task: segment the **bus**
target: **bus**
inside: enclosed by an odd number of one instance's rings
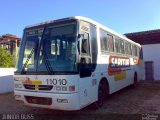
[[[102,106],[109,95],[127,86],[134,86],[138,81],[142,79],[143,73],[143,54],[141,45],[127,38],[123,35],[121,35],[95,21],[85,17],[79,16],[65,18],[49,21],[25,27],[22,40],[21,40],[17,66],[14,73],[14,96],[17,103],[23,104],[29,106],[53,109],[58,110],[65,110],[70,111],[75,110],[79,110],[87,106],[92,104],[94,108],[98,108]]]

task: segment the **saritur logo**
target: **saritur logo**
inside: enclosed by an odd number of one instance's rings
[[[117,68],[118,66],[118,68],[125,67],[129,67],[130,65],[130,59],[126,57],[110,56],[109,59],[109,67],[113,68]]]

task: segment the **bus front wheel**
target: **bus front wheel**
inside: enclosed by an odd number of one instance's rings
[[[96,109],[100,108],[101,107],[102,107],[105,102],[106,96],[105,86],[101,83],[100,84],[98,90],[98,100],[93,104],[93,108]]]

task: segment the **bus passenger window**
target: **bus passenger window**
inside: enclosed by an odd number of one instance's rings
[[[124,54],[124,41],[122,40],[120,40],[120,53]]]
[[[107,51],[107,43],[108,45],[107,33],[105,31],[101,30],[100,31],[100,37],[101,47],[101,51]]]
[[[107,36],[108,40],[108,48],[107,46],[108,50],[109,51],[114,51],[114,47],[113,36],[108,34]]]
[[[131,49],[131,45],[132,44],[128,43],[128,47],[129,55],[132,55]]]
[[[137,47],[134,45],[132,45],[132,54],[133,56],[137,56],[138,55],[137,52]]]
[[[141,48],[137,47],[137,56],[140,56],[140,49]]]
[[[129,53],[128,48],[128,44],[129,43],[125,42],[125,53],[128,54]]]
[[[131,44],[127,42],[125,42],[125,53],[129,55],[132,55],[131,50]]]
[[[120,44],[118,39],[116,37],[115,42],[115,52],[117,53],[121,52],[119,50],[119,44]]]

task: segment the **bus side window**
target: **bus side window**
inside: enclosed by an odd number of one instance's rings
[[[140,49],[141,48],[137,47],[137,56],[140,57]]]
[[[101,51],[104,51],[102,52],[107,51],[107,43],[108,45],[107,40],[107,33],[106,33],[102,30],[100,30],[100,39],[101,47]]]
[[[82,39],[82,53],[86,53],[87,55],[87,39]]]
[[[97,51],[98,53],[97,42],[97,30],[96,26],[95,26],[91,24],[90,25],[90,35],[91,45],[92,51],[91,49],[92,55],[92,71],[94,71],[96,67],[97,61],[97,53],[98,55]]]
[[[128,43],[129,45],[128,44],[129,49],[128,47],[129,51],[129,55],[132,55],[131,44],[132,43]]]
[[[125,42],[125,52],[127,55],[131,55],[131,44],[127,42]]]
[[[124,41],[120,39],[120,53],[124,54]]]
[[[121,52],[119,50],[120,43],[118,39],[116,37],[115,39],[115,52],[117,53]]]
[[[134,45],[132,45],[132,55],[134,56],[138,56],[137,51],[137,47]]]
[[[113,36],[108,34],[107,36],[108,40],[108,44],[107,49],[108,51],[112,51],[113,53],[114,49],[114,45]]]
[[[82,45],[81,50],[82,54],[85,54],[90,55],[90,51],[89,38],[89,34],[88,33],[84,33],[82,37]]]
[[[129,53],[128,48],[128,44],[129,43],[125,42],[125,54],[128,54]]]

